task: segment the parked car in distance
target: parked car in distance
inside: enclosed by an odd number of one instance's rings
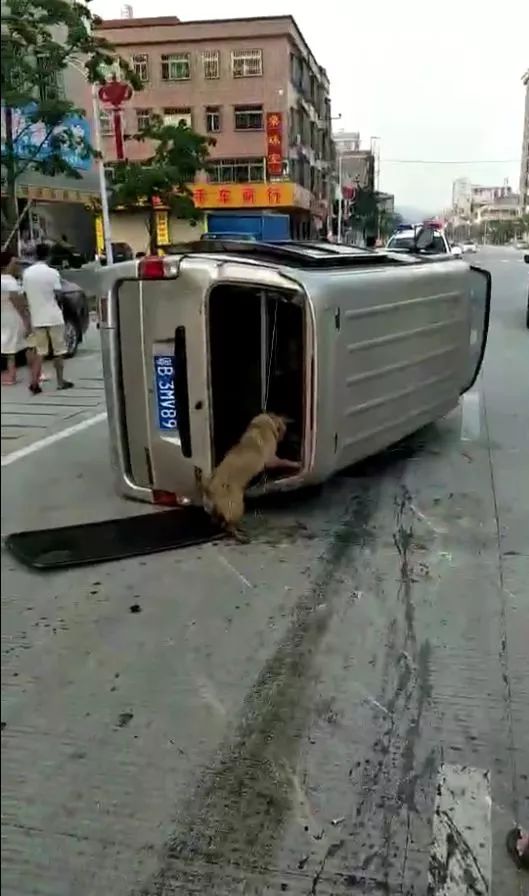
[[[462,244],[461,248],[463,253],[477,253],[478,249],[476,242],[472,240],[465,240]]]
[[[116,263],[131,260],[134,258],[134,253],[130,245],[125,242],[112,242],[112,246],[113,262]],[[101,265],[105,266],[107,262],[105,251],[97,257]]]

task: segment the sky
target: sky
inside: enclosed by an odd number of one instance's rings
[[[333,116],[342,115],[335,127],[360,132],[363,145],[368,146],[372,135],[380,138],[380,189],[394,193],[398,206],[411,206],[433,214],[451,205],[452,181],[459,177],[469,177],[475,184],[502,184],[506,178],[518,190],[525,92],[520,78],[529,67],[529,0],[490,0],[488,10],[483,0],[422,0],[373,0],[361,3],[348,0],[333,0],[310,4],[305,0],[269,0],[266,5],[245,0],[201,0],[197,4],[186,0],[129,0],[135,16],[176,15],[182,20],[252,16],[292,14],[318,62],[325,67],[330,78]],[[92,10],[104,18],[119,17],[124,0],[93,0]]]

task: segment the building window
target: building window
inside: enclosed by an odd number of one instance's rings
[[[218,50],[213,50],[209,51],[204,51],[202,54],[203,67],[204,79],[218,79],[220,76],[220,54]]]
[[[150,126],[152,114],[152,110],[147,108],[136,109],[137,121],[137,127],[139,133],[144,130]]]
[[[263,72],[262,57],[262,49],[253,49],[249,50],[232,51],[231,57],[232,59],[232,73],[234,78],[262,76]]]
[[[234,159],[224,159],[216,160],[210,165],[209,178],[212,183],[260,183],[265,181],[265,167],[263,158],[238,158]]]
[[[100,133],[102,137],[107,137],[112,136],[114,131],[113,120],[109,112],[101,109],[99,115]]]
[[[261,105],[255,106],[247,106],[235,107],[234,112],[234,124],[235,130],[263,130],[263,110]]]
[[[136,54],[131,57],[131,67],[140,81],[145,82],[149,81],[148,54]]]
[[[206,127],[206,131],[209,133],[215,133],[221,131],[221,120],[220,107],[216,106],[207,106],[205,111]]]
[[[174,108],[163,108],[163,121],[164,125],[178,126],[182,124],[189,128],[192,128],[192,110],[188,107],[178,107]]]
[[[175,54],[166,54],[161,56],[161,74],[162,80],[167,81],[186,80],[190,78],[190,53],[177,53]]]
[[[115,176],[115,167],[116,167],[115,163],[109,162],[104,165],[104,169],[105,179],[107,186],[111,187],[114,182]]]

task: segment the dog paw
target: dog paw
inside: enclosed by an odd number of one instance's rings
[[[226,529],[226,530],[230,536],[240,544],[248,544],[251,540],[248,534],[239,528],[237,527],[230,527]]]

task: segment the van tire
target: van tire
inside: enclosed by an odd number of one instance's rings
[[[81,340],[81,335],[77,324],[71,319],[65,320],[64,336],[66,347],[66,358],[73,358],[77,352],[79,344]]]

